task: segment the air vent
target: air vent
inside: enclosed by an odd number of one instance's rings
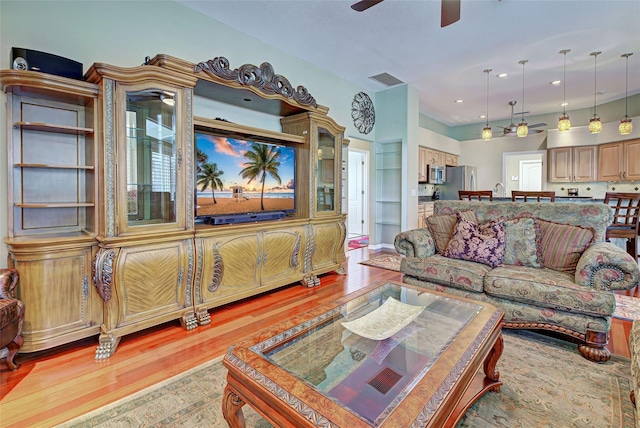
[[[370,379],[367,383],[382,394],[386,394],[403,376],[387,367],[377,373],[374,377]]]
[[[393,76],[387,73],[383,73],[373,76],[370,77],[370,78],[379,82],[387,86],[392,86],[404,83],[404,82]]]

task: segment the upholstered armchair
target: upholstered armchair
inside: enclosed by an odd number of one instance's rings
[[[15,290],[18,280],[18,270],[10,268],[0,268],[0,358],[6,357],[7,366],[14,371],[17,367],[13,360],[23,343],[22,332],[25,310],[25,306],[23,302],[15,298]]]

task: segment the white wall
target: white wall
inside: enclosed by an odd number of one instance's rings
[[[459,143],[461,147],[459,161],[459,165],[469,165],[477,167],[478,175],[478,189],[493,189],[496,183],[503,181],[502,171],[503,153],[508,152],[524,152],[542,150],[546,149],[545,143],[546,133],[532,134],[524,138],[512,137],[497,137],[493,138],[489,141],[483,141],[483,139],[463,141]]]
[[[460,155],[461,146],[460,142],[452,138],[445,136],[424,128],[419,128],[419,145],[455,155]]]

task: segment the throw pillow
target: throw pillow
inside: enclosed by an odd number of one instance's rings
[[[438,214],[430,216],[426,218],[428,228],[435,242],[436,250],[438,254],[443,255],[453,234],[457,221],[457,213],[452,214]],[[465,210],[458,213],[469,222],[477,223],[477,219],[475,211],[471,210]]]
[[[542,261],[543,261],[541,249],[541,233],[539,225],[534,218],[528,217],[517,217],[505,221],[505,231],[506,235],[504,265],[525,266],[539,268],[543,267]]]
[[[505,251],[505,226],[504,222],[498,221],[484,228],[485,234],[481,233],[480,226],[465,219],[462,215],[458,214],[457,221],[453,235],[445,251],[445,257],[477,262],[488,265],[492,267],[497,267],[503,263]]]
[[[558,271],[574,273],[581,254],[595,241],[595,230],[590,227],[585,227],[559,223],[540,219],[536,219],[541,231],[541,249],[543,257],[543,266]]]

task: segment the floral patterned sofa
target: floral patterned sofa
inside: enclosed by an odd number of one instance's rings
[[[637,262],[622,249],[604,240],[607,225],[612,221],[611,209],[603,203],[441,201],[434,203],[434,215],[427,219],[428,227],[402,232],[395,237],[395,249],[404,256],[400,267],[404,282],[472,299],[491,302],[505,311],[504,328],[548,330],[579,343],[579,351],[587,360],[606,362],[611,356],[607,349],[611,320],[616,304],[613,290],[629,289],[639,284],[640,270]]]

